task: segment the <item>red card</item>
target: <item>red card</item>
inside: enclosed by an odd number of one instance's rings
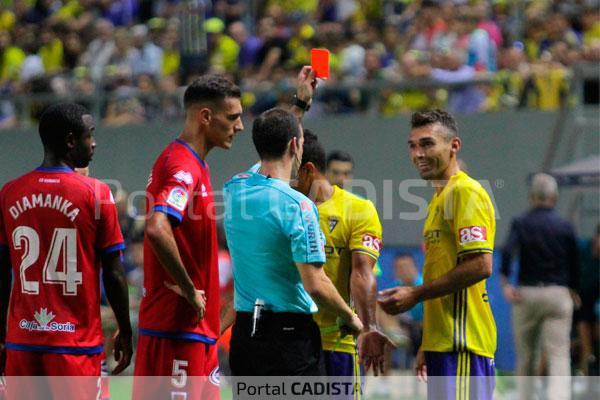
[[[329,51],[326,49],[320,49],[313,48],[311,51],[311,65],[314,71],[317,78],[328,79],[330,75],[329,58]]]

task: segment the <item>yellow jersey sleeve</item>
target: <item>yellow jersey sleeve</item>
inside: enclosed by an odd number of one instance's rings
[[[380,254],[382,246],[382,227],[376,210],[372,202],[367,200],[357,201],[353,204],[351,220],[352,227],[349,247],[351,251],[358,251],[366,254],[377,260]]]
[[[495,225],[495,215],[493,205],[486,191],[477,183],[476,185],[471,183],[462,184],[458,183],[454,188],[452,198],[452,205],[453,217],[450,222],[451,228],[455,235],[456,239],[457,256],[460,256],[471,253],[485,252],[492,253],[494,247]]]

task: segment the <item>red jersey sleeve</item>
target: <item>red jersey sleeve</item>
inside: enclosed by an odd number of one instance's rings
[[[163,212],[181,222],[186,211],[191,198],[193,195],[195,186],[198,179],[195,175],[198,170],[181,162],[176,164],[167,165],[162,174],[162,178],[158,183],[154,193],[156,193],[153,211],[158,211]]]
[[[99,219],[96,242],[96,248],[105,254],[125,249],[124,241],[118,220],[118,214],[114,199],[109,187],[105,184],[97,181],[95,190],[96,194],[95,198],[96,204],[95,208]]]

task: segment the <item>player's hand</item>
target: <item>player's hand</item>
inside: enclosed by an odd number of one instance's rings
[[[336,322],[340,330],[340,337],[344,337],[350,335],[357,336],[363,328],[363,324],[362,323],[356,314],[352,314],[352,316],[349,320],[341,317],[336,318]]]
[[[377,376],[384,371],[386,349],[391,349],[396,347],[392,341],[383,333],[375,329],[376,330],[364,331],[358,337],[359,360],[364,366],[366,371],[368,371],[372,365],[374,375]]]
[[[131,361],[133,353],[132,338],[131,334],[126,335],[121,333],[117,331],[114,337],[114,357],[118,364],[114,369],[111,374],[113,375],[117,375],[127,368]]]
[[[521,297],[519,292],[518,289],[511,285],[507,284],[502,287],[503,294],[506,300],[511,303],[518,303],[521,301]]]
[[[203,319],[205,311],[206,305],[206,299],[205,292],[202,290],[194,289],[194,297],[189,297],[184,294],[180,287],[176,284],[172,284],[165,281],[164,283],[166,287],[174,292],[180,296],[185,298],[192,306],[196,312],[198,316],[198,321],[197,319],[196,324]]]
[[[427,370],[425,360],[424,352],[421,350],[419,350],[415,358],[415,365],[416,375],[418,380],[423,382],[427,382]]]
[[[308,103],[312,100],[314,92],[316,88],[317,82],[314,71],[311,66],[304,66],[301,70],[298,75],[297,91],[296,94],[297,98]]]
[[[413,308],[418,302],[414,288],[414,287],[399,286],[379,292],[378,299],[377,298],[378,303],[386,313],[393,315],[405,312]]]

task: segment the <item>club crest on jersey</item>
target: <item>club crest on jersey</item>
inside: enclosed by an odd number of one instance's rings
[[[30,331],[59,332],[67,332],[71,333],[75,332],[75,325],[70,322],[60,323],[53,321],[56,316],[51,310],[49,313],[47,308],[41,308],[40,310],[35,312],[34,315],[35,321],[29,321],[23,318],[18,325],[22,329]]]
[[[486,227],[482,226],[472,226],[459,229],[459,240],[461,244],[466,244],[476,242],[487,242],[487,232]]]
[[[201,195],[203,198],[208,197],[208,193],[205,185],[203,183],[201,186]]]
[[[193,179],[191,173],[181,170],[174,175],[175,179],[188,185],[190,185],[193,183]]]
[[[333,217],[329,217],[328,220],[328,225],[330,233],[333,232],[333,231],[339,222],[339,221],[337,218]]]
[[[187,204],[189,195],[187,191],[182,187],[176,187],[171,190],[169,194],[166,202],[170,205],[176,209],[183,212]]]

